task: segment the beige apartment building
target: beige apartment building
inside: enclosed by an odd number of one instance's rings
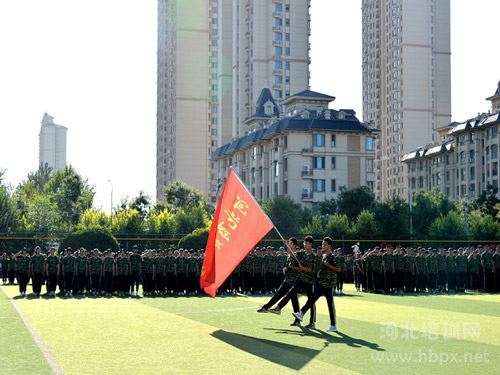
[[[264,201],[274,196],[281,195],[290,196],[294,201],[309,207],[326,199],[335,198],[343,185],[349,189],[367,185],[373,190],[374,179],[375,137],[378,131],[357,120],[354,110],[348,109],[333,110],[327,107],[335,98],[331,96],[307,90],[291,96],[281,102],[283,111],[277,111],[277,105],[269,89],[264,89],[260,94],[252,116],[244,123],[249,130],[248,134],[220,147],[213,155],[213,160],[216,164],[219,187],[223,184],[230,168],[234,169],[257,200]]]
[[[495,94],[488,98],[492,103],[492,111],[481,114],[464,122],[458,123],[452,123],[440,130],[440,134],[446,134],[446,141],[441,143],[425,147],[421,147],[405,155],[401,160],[407,165],[408,173],[407,183],[410,196],[420,191],[438,190],[456,201],[461,200],[476,199],[481,192],[486,189],[488,185],[498,188],[498,168],[499,164],[498,149],[500,142],[499,132],[500,120],[500,82]]]
[[[363,81],[363,121],[380,130],[376,148],[376,183],[375,189],[377,198],[383,200],[393,196],[408,197],[406,169],[401,161],[402,156],[422,145],[437,142],[435,130],[451,123],[450,42],[450,0],[362,0],[362,59]]]
[[[243,122],[251,116],[253,106],[263,87],[270,87],[278,101],[301,89],[309,87],[309,72],[310,0],[158,0],[158,67],[157,90],[157,198],[161,199],[164,187],[175,180],[182,180],[195,187],[215,201],[217,187],[216,172],[209,156],[220,146],[248,132]]]

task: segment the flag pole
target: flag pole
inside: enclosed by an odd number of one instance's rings
[[[294,259],[298,262],[299,266],[301,266],[301,264],[296,255],[289,247],[287,242],[281,234],[273,222],[269,217],[267,214],[258,203],[253,195],[248,189],[245,184],[239,177],[237,173],[234,170],[232,166],[230,166],[230,170],[232,170],[237,178],[240,182],[243,187],[245,188],[249,195],[253,198],[255,203],[260,207],[263,213],[269,221],[269,222],[273,223],[273,227],[274,229],[278,234],[285,245],[288,253],[292,255]]]

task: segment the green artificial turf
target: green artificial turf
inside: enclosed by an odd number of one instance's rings
[[[318,301],[318,321],[315,330],[289,326],[292,320],[290,306],[283,310],[281,315],[259,314],[255,310],[270,297],[220,297],[213,299],[206,297],[129,298],[39,299],[24,299],[16,301],[66,374],[119,373],[124,374],[192,373],[197,374],[244,374],[332,373],[395,374],[405,373],[466,374],[497,374],[500,352],[500,295],[451,295],[392,296],[357,293],[348,285],[347,295],[335,298],[339,333],[324,333],[330,324],[325,300]],[[28,338],[16,343],[8,354],[8,363],[15,365],[24,358],[14,347],[34,347]],[[0,307],[16,317],[5,296],[1,296]],[[6,294],[12,297],[17,293],[14,287],[3,287]],[[17,367],[16,373],[37,373]]]
[[[51,374],[52,372],[41,352],[33,340],[28,330],[12,304],[7,298],[0,288],[0,374]]]

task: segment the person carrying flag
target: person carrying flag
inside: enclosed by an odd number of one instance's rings
[[[314,304],[321,296],[325,296],[328,306],[330,321],[330,326],[327,332],[337,332],[336,321],[336,314],[333,296],[333,290],[336,284],[337,277],[337,273],[340,272],[340,268],[334,263],[334,257],[332,253],[332,246],[333,242],[330,237],[325,237],[322,242],[323,254],[321,268],[318,274],[318,286],[311,297],[309,297],[306,303],[300,311],[292,313],[293,316],[300,321],[302,321],[304,315]]]

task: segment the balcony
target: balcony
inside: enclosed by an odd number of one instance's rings
[[[302,193],[302,200],[305,201],[309,201],[313,199],[313,193],[311,192],[307,193],[303,192],[305,193]]]
[[[313,170],[309,170],[303,169],[301,173],[301,176],[304,177],[309,177],[313,176]]]

